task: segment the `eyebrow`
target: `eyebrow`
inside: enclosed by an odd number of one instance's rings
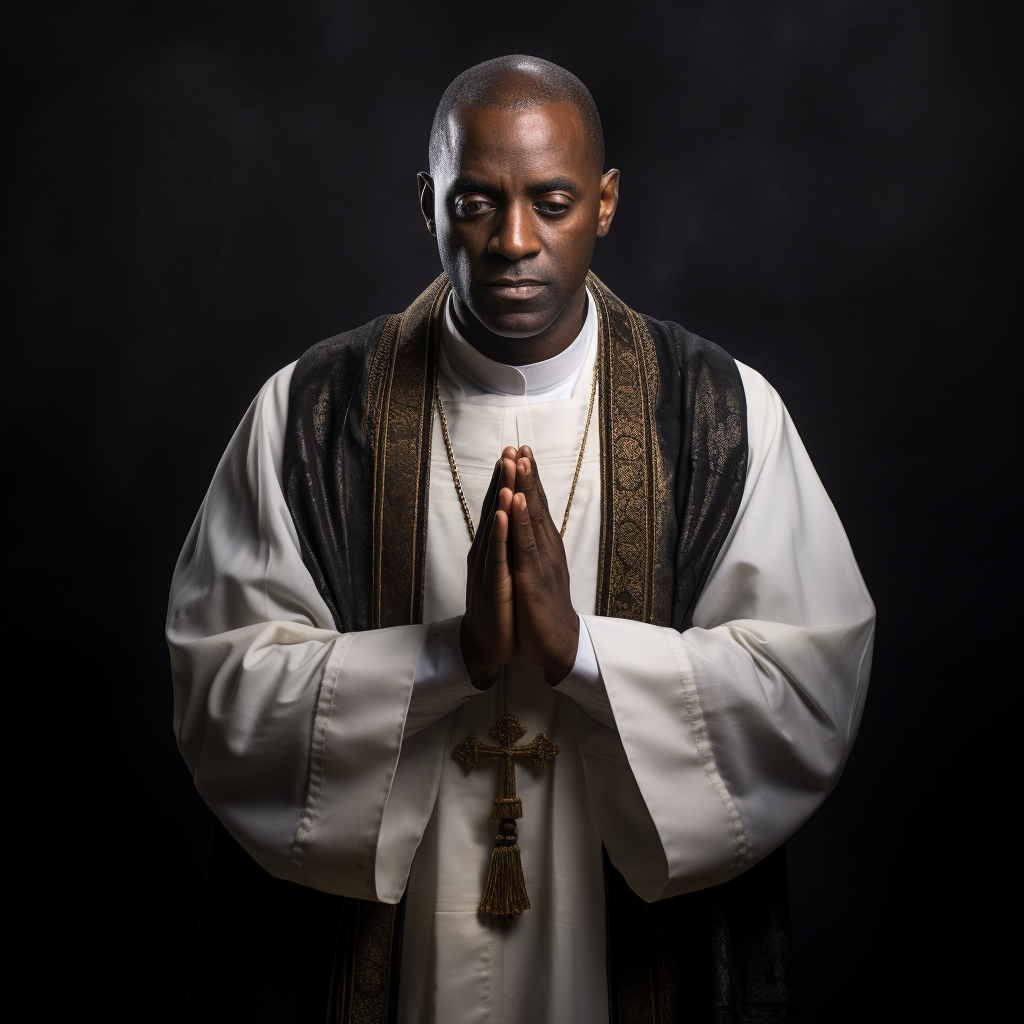
[[[557,176],[553,178],[530,187],[529,191],[536,195],[557,191],[565,191],[577,197],[582,191],[579,185],[571,178],[564,176]]]
[[[494,194],[497,190],[483,182],[479,180],[466,177],[459,177],[452,185],[450,189],[450,194],[454,196],[469,193],[477,192],[489,195]]]
[[[540,195],[556,191],[564,191],[576,196],[580,195],[582,191],[581,187],[572,179],[566,176],[557,176],[528,187],[528,191],[534,195]],[[468,177],[460,177],[454,181],[450,189],[450,195],[455,196],[470,193],[480,193],[488,195],[495,195],[500,190],[480,180]]]

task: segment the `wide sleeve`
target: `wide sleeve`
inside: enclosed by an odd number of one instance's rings
[[[684,632],[616,618],[585,616],[615,728],[608,728],[577,705],[572,709],[586,768],[594,815],[612,860],[636,892],[648,902],[719,883],[747,869],[778,846],[812,814],[838,781],[857,731],[869,675],[875,612],[842,526],[779,396],[759,374],[739,363],[747,401],[749,460],[744,492],[738,514],[695,609],[694,626]]]
[[[416,707],[416,673],[424,674],[425,639],[452,628],[450,622],[340,634],[301,559],[297,535],[281,488],[281,458],[292,364],[269,380],[246,414],[223,455],[174,571],[166,626],[174,688],[174,725],[179,747],[202,796],[229,831],[263,868],[276,876],[334,893],[395,903],[402,897],[412,859],[434,803],[449,724],[444,715],[472,689],[454,668],[439,686],[436,666],[425,666],[435,676],[416,718],[415,735],[406,736],[407,717]]]

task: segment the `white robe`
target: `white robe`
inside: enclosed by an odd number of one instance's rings
[[[519,842],[532,907],[506,929],[477,911],[495,831],[490,812],[498,781],[494,761],[466,771],[449,752],[470,731],[484,739],[503,709],[500,687],[479,694],[469,683],[457,648],[469,539],[435,415],[431,460],[423,624],[340,635],[303,562],[280,479],[291,365],[265,384],[228,446],[178,562],[166,626],[175,681],[175,733],[200,793],[237,840],[272,874],[330,892],[393,903],[408,891],[398,1016],[404,1022],[607,1021],[601,841],[633,890],[648,902],[726,881],[776,848],[806,820],[837,782],[858,727],[870,665],[875,614],[843,530],[778,395],[757,372],[738,363],[747,401],[748,471],[739,512],[685,632],[594,614],[600,525],[600,440],[595,416],[565,538],[574,605],[583,619],[577,665],[556,689],[520,655],[505,670],[507,704],[533,735],[543,730],[561,749],[551,768],[517,767],[517,788],[524,805]],[[592,301],[587,324],[570,351],[521,371],[489,362],[446,327],[441,363],[441,390],[464,490],[475,519],[502,447],[531,443],[556,520],[565,506],[583,431],[597,347]]]

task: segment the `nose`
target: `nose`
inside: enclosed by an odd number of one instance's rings
[[[507,206],[488,243],[487,252],[498,254],[509,260],[516,260],[538,254],[542,248],[536,231],[531,207],[524,208],[518,202]]]

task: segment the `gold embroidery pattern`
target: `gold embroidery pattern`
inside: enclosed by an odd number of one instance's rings
[[[387,1024],[393,995],[392,973],[399,970],[400,936],[396,936],[396,929],[401,923],[395,905],[349,899],[338,930],[337,949],[350,951],[343,963],[336,962],[327,1017],[329,1024]]]
[[[412,303],[389,333],[387,324],[371,369],[368,407],[375,410],[373,459],[372,622],[374,628],[413,623],[421,620],[433,399],[436,375],[439,316],[450,287],[443,274]]]
[[[598,581],[597,606],[598,614],[648,622],[653,621],[656,554],[659,525],[659,477],[660,455],[654,418],[658,381],[658,364],[653,341],[645,324],[590,272],[587,281],[596,303],[600,326],[601,364],[600,404],[602,499],[602,519]]]

